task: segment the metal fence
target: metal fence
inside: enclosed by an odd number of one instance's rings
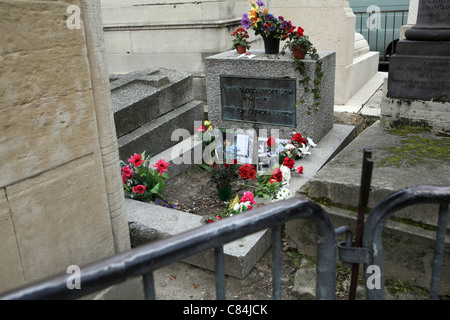
[[[67,286],[67,273],[3,294],[0,299],[76,299],[98,291],[136,276],[143,276],[145,295],[147,299],[156,299],[152,272],[158,269],[206,250],[214,250],[216,295],[216,299],[226,299],[223,245],[253,233],[270,228],[272,229],[272,271],[273,299],[281,300],[281,236],[282,226],[288,221],[294,219],[307,219],[315,225],[317,237],[316,276],[316,299],[335,299],[336,281],[336,258],[338,246],[340,260],[345,263],[369,265],[378,265],[381,269],[381,290],[371,290],[366,287],[366,299],[384,299],[384,282],[381,237],[382,231],[387,220],[396,210],[419,203],[440,203],[440,208],[430,298],[435,300],[438,296],[438,289],[443,260],[443,253],[450,200],[450,186],[418,186],[399,191],[386,199],[374,208],[367,218],[362,247],[354,247],[350,229],[346,226],[335,229],[328,215],[319,204],[308,200],[290,199],[259,207],[246,213],[212,223],[176,236],[145,245],[82,268],[82,289],[70,290]],[[346,241],[337,244],[337,235],[347,233]]]
[[[356,31],[362,34],[368,42],[371,50],[380,52],[380,63],[388,63],[390,56],[396,53],[396,44],[399,39],[401,27],[407,23],[408,14],[408,10],[385,10],[387,11],[371,12],[372,13],[364,12],[353,12],[356,16]]]

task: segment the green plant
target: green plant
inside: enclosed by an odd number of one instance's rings
[[[170,164],[161,158],[156,164],[151,166],[156,169],[151,168],[150,162],[151,156],[146,157],[145,152],[138,154],[136,153],[128,159],[128,164],[122,161],[121,162],[121,171],[125,196],[132,199],[143,201],[153,201],[158,198],[163,199],[162,193],[165,188],[165,179],[169,177],[165,172],[170,165]]]
[[[306,74],[306,70],[304,60],[298,57],[293,55],[293,57],[296,67],[296,69],[302,76],[299,82],[304,87],[304,92],[299,102],[303,104],[305,103],[304,94],[311,92],[313,93],[314,101],[314,109],[317,111],[320,104],[320,86],[323,76],[322,63],[319,59],[319,55],[316,49],[310,40],[308,36],[304,35],[304,29],[298,27],[296,32],[294,27],[288,34],[289,39],[283,47],[281,53],[285,54],[288,48],[292,53],[296,48],[300,48],[305,54],[309,54],[311,59],[317,61],[315,71],[312,89],[310,89],[309,85],[311,78]],[[309,108],[308,114],[311,110],[311,106]]]
[[[239,46],[244,46],[248,49],[250,48],[250,44],[246,41],[249,37],[248,33],[244,28],[240,27],[241,28],[238,28],[230,35],[234,37],[232,41],[234,43],[233,44],[232,48],[235,49]]]
[[[235,181],[238,176],[237,162],[236,161],[232,164],[225,163],[223,164],[214,164],[210,169],[211,181],[219,188],[225,188],[230,187],[233,181]]]

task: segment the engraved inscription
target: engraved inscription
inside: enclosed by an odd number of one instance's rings
[[[251,78],[229,77],[222,76],[220,80],[221,87],[222,109],[222,120],[254,122],[256,123],[295,127],[296,125],[296,79],[265,79]]]

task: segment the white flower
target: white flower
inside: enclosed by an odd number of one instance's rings
[[[309,146],[305,146],[305,144],[301,144],[303,145],[298,149],[301,153],[303,155],[307,155],[310,154],[308,155],[312,154],[307,150],[309,150]]]
[[[287,167],[283,165],[281,165],[280,168],[279,168],[282,173],[283,182],[289,182],[290,178],[291,178],[291,172],[290,168]]]
[[[292,197],[292,195],[289,189],[285,187],[283,187],[277,192],[276,197],[275,201],[276,200],[283,200],[288,199]]]
[[[290,150],[294,148],[295,148],[295,146],[291,144],[286,144],[284,148],[286,150]]]
[[[312,147],[316,147],[317,145],[317,143],[316,145],[310,137],[307,138],[308,144]]]
[[[234,211],[240,211],[240,203],[236,203],[233,208]]]

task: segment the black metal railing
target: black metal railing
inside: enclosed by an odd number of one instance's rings
[[[336,263],[337,248],[339,248],[339,258],[345,264],[364,264],[366,270],[369,265],[378,266],[381,271],[380,288],[376,290],[366,288],[366,299],[384,299],[384,277],[381,239],[385,223],[394,212],[404,207],[420,203],[436,203],[440,205],[430,292],[430,299],[438,299],[442,267],[448,215],[448,209],[450,202],[450,186],[438,186],[429,185],[407,188],[399,191],[388,197],[377,205],[368,216],[364,228],[363,247],[354,247],[350,228],[346,226],[335,229],[328,215],[321,206],[311,200],[290,199],[262,206],[240,215],[218,221],[169,238],[151,243],[89,265],[82,268],[81,277],[81,289],[69,289],[67,285],[68,274],[63,274],[2,294],[0,299],[77,299],[137,276],[143,277],[145,295],[146,299],[156,299],[152,272],[168,265],[207,250],[214,250],[215,266],[216,299],[226,299],[225,292],[224,255],[223,246],[228,243],[259,231],[268,229],[272,229],[272,273],[273,299],[281,300],[281,236],[282,226],[288,221],[294,219],[308,219],[315,225],[317,240],[316,273],[316,299],[335,299]],[[345,242],[337,243],[336,236],[343,233],[347,235]]]
[[[152,272],[160,268],[207,250],[214,250],[215,261],[216,291],[216,299],[225,299],[225,282],[223,245],[262,230],[272,228],[272,267],[273,299],[281,300],[281,233],[282,225],[292,219],[308,219],[315,224],[317,232],[317,266],[316,299],[335,299],[336,259],[336,235],[329,217],[322,207],[311,201],[295,199],[289,199],[253,209],[247,213],[221,220],[175,236],[133,249],[129,251],[90,265],[83,267],[81,271],[81,289],[67,289],[67,273],[25,287],[1,296],[0,299],[76,299],[124,281],[129,278],[142,275],[146,299],[156,299]]]
[[[356,31],[362,34],[368,42],[371,50],[380,52],[380,63],[387,63],[391,55],[395,54],[396,50],[396,44],[400,36],[400,27],[406,24],[409,10],[385,10],[387,11],[371,12],[353,12],[356,16]]]

